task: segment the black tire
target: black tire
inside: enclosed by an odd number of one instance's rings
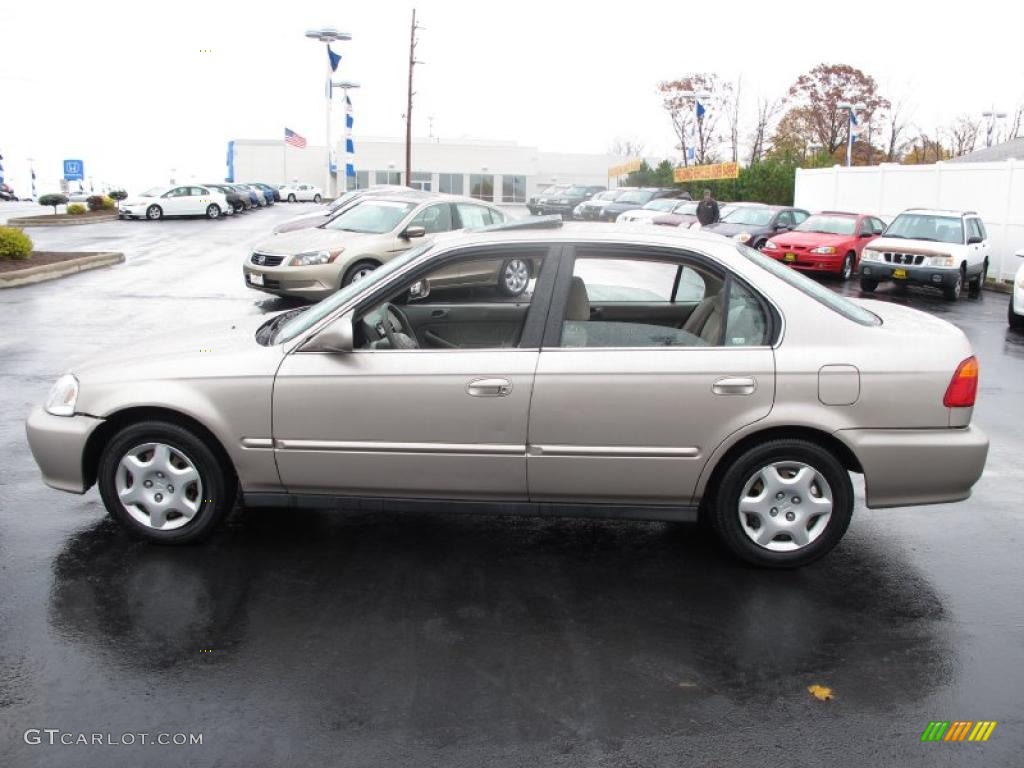
[[[755,241],[753,245],[753,248],[758,251],[762,250],[767,241],[766,239],[762,238]]]
[[[855,263],[856,260],[855,253],[851,251],[846,254],[839,275],[839,281],[846,282],[851,278],[854,273]]]
[[[215,204],[210,204],[206,210],[206,217],[211,220],[215,220],[221,218],[221,210],[219,206]]]
[[[965,272],[962,266],[957,272],[957,277],[955,283],[951,286],[943,286],[942,290],[944,298],[948,301],[958,301],[961,295],[963,287]]]
[[[368,269],[370,271],[374,270],[380,265],[374,261],[368,260],[363,260],[355,263],[348,268],[345,273],[340,287],[345,287],[356,281],[360,277],[360,273]]]
[[[1017,331],[1024,331],[1024,317],[1017,314],[1016,315],[1013,295],[1011,294],[1008,306],[1008,324],[1011,329]]]
[[[288,195],[287,201],[291,203],[295,203],[296,201],[296,197],[294,193]]]
[[[877,280],[871,278],[861,277],[860,282],[860,287],[863,292],[872,293],[876,290],[879,284]]]
[[[169,544],[179,544],[197,541],[209,535],[215,527],[233,507],[237,491],[237,482],[232,468],[221,459],[213,447],[187,429],[176,424],[154,420],[141,422],[122,428],[106,445],[99,460],[97,480],[101,497],[110,515],[135,536],[154,542]],[[117,473],[120,461],[131,448],[150,442],[162,443],[188,457],[198,472],[202,490],[201,505],[192,519],[180,527],[170,530],[160,530],[150,527],[135,519],[120,501],[116,488]]]
[[[146,218],[153,221],[160,220],[163,216],[162,210],[160,206],[155,204],[148,207],[146,211]]]
[[[235,213],[236,214],[240,213],[244,211],[244,207],[241,203],[237,203],[232,206]]]
[[[513,258],[504,261],[500,268],[497,285],[499,293],[508,297],[516,297],[522,295],[528,286],[532,271],[529,259]],[[510,275],[508,270],[514,266],[520,267]],[[523,268],[527,276],[525,282],[521,278]]]
[[[973,297],[979,296],[987,279],[987,274],[989,266],[987,259],[983,265],[982,271],[976,276],[968,281],[969,295]]]
[[[322,201],[321,195],[317,194],[315,194],[313,198],[313,202],[317,204],[318,204]]]
[[[712,493],[711,503],[707,506],[709,521],[718,538],[731,553],[749,563],[766,568],[791,568],[807,565],[831,551],[844,535],[852,517],[854,498],[852,485],[848,471],[829,450],[813,442],[797,439],[778,439],[754,446],[735,457],[725,469]],[[744,486],[760,469],[777,462],[797,462],[808,465],[821,475],[831,488],[833,503],[831,515],[816,538],[801,548],[791,551],[774,551],[758,544],[747,535],[740,521],[739,505]]]

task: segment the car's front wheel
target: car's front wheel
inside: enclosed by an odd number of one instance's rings
[[[860,286],[862,291],[869,293],[874,292],[878,286],[878,281],[874,279],[862,277],[860,280]]]
[[[845,282],[849,280],[853,273],[855,264],[855,256],[852,251],[845,256],[841,267],[839,276],[841,281]]]
[[[292,203],[296,202],[296,197],[294,193],[288,195],[287,200]]]
[[[503,262],[499,276],[498,285],[499,292],[504,296],[513,297],[520,296],[527,289],[531,275],[530,264],[526,259],[513,258]]]
[[[232,471],[206,442],[191,431],[171,422],[147,421],[125,427],[110,440],[100,457],[97,480],[101,496],[109,513],[135,535],[154,542],[181,543],[195,541],[208,535],[234,504],[237,483]]]
[[[959,269],[956,273],[955,281],[950,285],[943,287],[943,296],[948,301],[956,301],[961,297],[964,280],[964,269]]]
[[[342,281],[341,287],[345,287],[351,284],[363,279],[378,267],[377,263],[370,261],[363,261],[353,264],[346,272]]]
[[[800,439],[781,439],[754,446],[733,459],[724,470],[709,506],[710,522],[718,537],[733,554],[755,565],[778,568],[796,567],[808,564],[828,553],[843,536],[851,520],[854,496],[849,473],[832,453],[820,445]]]
[[[152,205],[147,208],[146,213],[147,219],[152,220],[158,220],[162,218],[163,214],[162,209],[157,205]]]
[[[213,220],[220,218],[221,214],[221,210],[219,206],[215,204],[210,204],[206,210],[206,218]]]
[[[1011,329],[1017,331],[1024,330],[1024,316],[1017,314],[1013,294],[1011,294],[1008,306],[1008,324]]]

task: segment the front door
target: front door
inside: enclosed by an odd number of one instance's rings
[[[355,350],[348,353],[293,352],[284,360],[276,379],[273,398],[275,452],[282,481],[290,492],[405,497],[437,497],[521,500],[527,499],[526,464],[527,421],[546,303],[536,288],[551,282],[543,273],[520,297],[506,297],[497,290],[494,279],[457,287],[410,291],[412,285],[429,286],[431,275],[452,265],[448,262],[409,278],[383,298],[378,296],[355,311]],[[465,265],[479,259],[491,262],[505,254],[468,254],[456,262]],[[524,257],[545,261],[536,248]],[[367,277],[367,291],[374,291],[374,277]]]
[[[573,263],[562,263],[534,385],[528,440],[528,474],[531,501],[601,501],[648,504],[690,504],[699,476],[711,453],[734,431],[768,415],[774,400],[774,357],[770,345],[771,323],[767,307],[749,288],[705,260],[665,249],[591,247],[579,250]]]

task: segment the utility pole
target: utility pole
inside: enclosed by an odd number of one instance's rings
[[[407,105],[406,118],[405,172],[405,185],[409,186],[411,182],[411,152],[412,130],[412,110],[414,93],[413,88],[413,77],[414,67],[417,63],[415,56],[415,49],[417,44],[416,33],[418,29],[416,18],[416,10],[413,8],[410,38]]]

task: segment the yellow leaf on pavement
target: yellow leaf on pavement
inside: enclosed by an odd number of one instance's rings
[[[822,701],[831,700],[833,697],[832,689],[821,685],[814,684],[809,686],[807,690],[816,698]]]

